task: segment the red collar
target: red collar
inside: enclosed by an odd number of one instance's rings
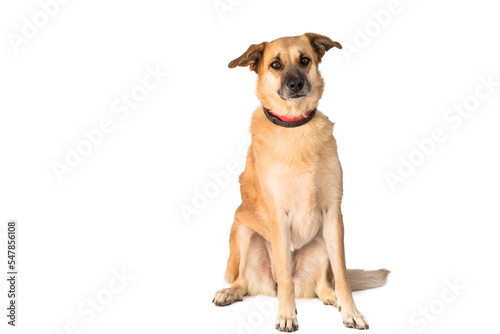
[[[304,119],[308,117],[314,110],[315,109],[308,111],[304,114],[297,117],[279,116],[275,114],[273,114],[269,109],[269,113],[278,118],[282,121],[285,122],[296,122]]]
[[[292,128],[296,127],[301,126],[307,123],[314,117],[316,111],[316,107],[312,110],[308,111],[303,115],[297,117],[277,116],[271,113],[269,109],[262,107],[265,115],[268,119],[270,121],[276,125],[287,128]]]

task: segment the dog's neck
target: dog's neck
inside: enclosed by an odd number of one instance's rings
[[[298,127],[306,124],[315,116],[316,108],[308,111],[298,116],[294,116],[278,115],[275,114],[270,110],[264,107],[263,108],[264,113],[268,120],[275,124],[283,127],[288,128]]]
[[[264,113],[268,119],[268,120],[277,125],[284,127],[295,127],[303,125],[310,121],[314,117],[317,103],[311,103],[311,101],[284,102],[278,103],[272,100],[263,99],[261,100]]]
[[[291,119],[295,118],[299,118],[317,107],[317,103],[312,103],[309,101],[287,102],[276,103],[275,101],[271,100],[261,100],[262,105],[269,110],[275,115],[282,119],[290,118]]]

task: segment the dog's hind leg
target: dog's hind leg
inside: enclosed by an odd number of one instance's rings
[[[293,280],[295,284],[295,290],[296,298],[314,298],[318,297],[324,304],[337,306],[337,300],[335,292],[333,288],[332,281],[333,274],[330,265],[328,255],[324,241],[321,235],[317,235],[310,243],[295,251],[292,257],[292,264]]]
[[[247,284],[243,275],[246,263],[247,253],[251,237],[255,232],[235,219],[231,232],[230,241],[230,254],[225,276],[226,280],[232,283],[230,287],[221,290],[216,293],[213,302],[218,306],[224,306],[229,305],[236,301],[241,301],[248,291]]]
[[[275,270],[273,270],[272,257],[272,253],[270,243],[257,233],[254,234],[251,239],[247,255],[247,260],[244,273],[246,281],[248,285],[248,295],[263,295],[276,297],[277,293],[277,286]]]
[[[233,223],[230,234],[230,252],[225,273],[225,280],[229,283],[233,283],[238,277],[239,273],[240,259],[241,255],[240,248],[238,240],[238,229],[241,224],[236,220]]]
[[[315,291],[320,300],[326,305],[332,305],[337,307],[337,297],[333,287],[333,273],[328,256],[327,250],[324,241],[322,237],[317,237],[318,245],[318,249],[316,257],[321,259],[319,266],[319,274],[316,283]]]

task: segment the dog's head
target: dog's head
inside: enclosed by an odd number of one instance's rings
[[[325,52],[333,47],[342,48],[340,44],[323,35],[308,33],[300,36],[279,38],[274,41],[251,45],[246,52],[229,63],[229,69],[238,66],[247,66],[258,74],[257,95],[263,106],[281,115],[297,115],[316,107],[323,91],[324,83],[318,69],[319,64]]]

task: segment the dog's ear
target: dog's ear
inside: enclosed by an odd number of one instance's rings
[[[335,47],[342,49],[342,48],[341,44],[332,40],[328,37],[323,35],[312,33],[306,33],[305,35],[309,40],[312,46],[318,57],[319,61],[321,61],[321,59],[326,52],[327,51],[332,48]]]
[[[257,67],[260,59],[262,58],[266,43],[265,42],[258,44],[253,44],[248,48],[246,52],[239,57],[231,61],[228,65],[229,68],[233,68],[237,66],[249,66],[250,70],[257,72]]]

